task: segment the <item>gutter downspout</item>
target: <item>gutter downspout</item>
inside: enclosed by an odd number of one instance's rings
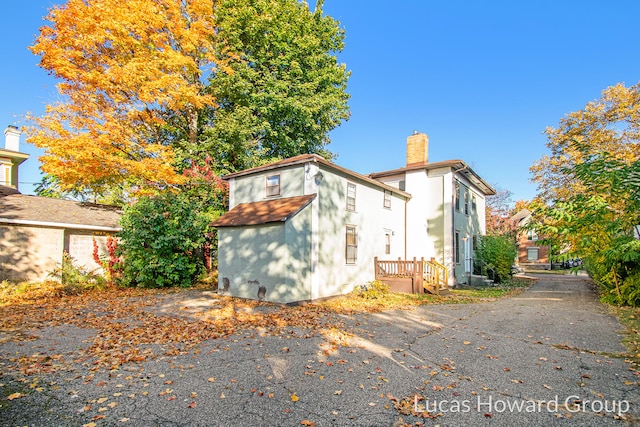
[[[455,252],[452,251],[452,259],[451,257],[452,265],[452,275],[454,279],[454,285],[456,282],[456,253],[460,249],[455,246],[455,214],[456,210],[455,205],[456,190],[455,185],[456,178],[456,173],[452,168],[452,187],[451,210],[452,214],[451,215],[452,222],[451,227],[452,234],[451,235],[452,240],[451,242],[451,247],[455,249]]]
[[[404,258],[406,261],[407,257],[407,211],[408,199],[405,198],[404,215]]]

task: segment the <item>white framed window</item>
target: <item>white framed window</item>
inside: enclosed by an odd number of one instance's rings
[[[454,241],[454,249],[453,247],[454,255],[454,260],[456,264],[460,264],[460,232],[456,230],[455,232]]]
[[[537,247],[531,247],[527,248],[527,260],[530,261],[538,261],[539,259],[539,248]]]
[[[472,212],[476,212],[477,210],[477,202],[476,195],[474,194],[472,194],[471,199],[471,206]]]
[[[455,184],[455,210],[459,212],[460,212],[460,199],[461,193],[460,183],[456,181]]]
[[[391,234],[389,233],[385,233],[385,254],[389,255],[391,252]]]
[[[464,195],[464,211],[465,215],[469,215],[469,192],[465,190]]]
[[[391,208],[391,191],[388,190],[384,190],[384,197],[383,206],[386,208]]]
[[[353,183],[347,183],[346,205],[346,209],[349,211],[355,211],[356,207],[356,185]]]
[[[266,177],[266,197],[276,196],[280,195],[281,191],[280,180],[280,175],[279,174],[275,175],[271,175]]]
[[[357,260],[357,235],[356,226],[349,225],[346,226],[345,243],[345,260],[346,264],[355,264]]]

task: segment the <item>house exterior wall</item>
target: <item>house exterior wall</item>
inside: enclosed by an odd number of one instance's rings
[[[407,206],[407,259],[424,257],[426,259],[434,258],[449,269],[450,286],[465,282],[467,270],[473,267],[473,236],[476,240],[486,232],[485,196],[461,175],[454,173],[450,167],[433,169],[419,169],[406,171],[401,174],[380,178],[383,183],[398,187],[404,181],[406,190],[412,197]],[[460,182],[461,190],[460,210],[455,209],[455,183]],[[464,192],[469,194],[469,209],[467,214],[464,209]],[[476,209],[471,208],[472,196],[476,197]],[[456,231],[458,235],[458,247],[456,247]],[[456,263],[456,251],[460,252]],[[466,236],[469,243],[464,240]]]
[[[64,230],[60,228],[53,228],[12,225],[0,225],[0,280],[8,280],[14,282],[26,281],[37,282],[52,279],[48,274],[61,265],[64,246]]]
[[[230,209],[239,204],[259,201],[274,198],[281,198],[297,196],[312,193],[305,193],[305,171],[303,165],[295,165],[290,167],[286,167],[245,176],[238,177],[231,180],[234,183],[230,186]],[[266,196],[266,177],[272,175],[280,175],[280,194],[276,196]],[[231,192],[234,192],[232,197]]]
[[[390,193],[391,207],[384,207],[384,189],[346,174],[325,169],[323,173],[324,179],[318,186],[318,255],[319,259],[317,273],[319,286],[314,287],[314,298],[320,298],[347,293],[353,290],[354,285],[366,283],[375,279],[373,261],[376,256],[382,259],[391,259],[404,258],[405,246],[404,226],[405,204],[404,198],[394,193]],[[346,226],[355,226],[357,235],[357,259],[355,263],[346,263]],[[347,209],[347,183],[355,184],[356,188],[355,210],[351,211]],[[386,234],[390,238],[389,254],[386,253]]]
[[[311,244],[310,222],[312,209],[308,206],[286,222],[269,224],[257,226],[223,227],[218,230],[221,250],[219,252],[219,289],[226,294],[242,298],[259,299],[260,288],[264,287],[264,300],[283,303],[311,300],[311,264],[310,260]]]
[[[63,253],[67,252],[71,257],[75,266],[97,274],[103,274],[102,266],[93,260],[93,237],[97,241],[100,256],[107,256],[106,242],[108,237],[103,231],[99,234],[86,230],[74,230],[52,227],[21,225],[1,225],[0,230],[0,280],[37,282],[55,279],[49,274],[62,265]]]
[[[67,251],[73,260],[75,266],[83,268],[87,271],[102,275],[104,274],[102,266],[95,261],[93,255],[93,239],[97,242],[99,256],[104,258],[108,257],[108,252],[106,246],[108,236],[104,235],[98,235],[87,231],[75,230],[67,230],[65,240],[65,251]]]

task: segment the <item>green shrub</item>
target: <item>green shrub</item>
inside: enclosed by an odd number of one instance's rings
[[[100,275],[74,264],[74,260],[67,252],[63,252],[62,264],[49,273],[49,276],[56,279],[68,289],[65,289],[71,293],[85,289],[89,289],[97,287],[101,287],[105,285],[105,279]]]
[[[384,297],[388,295],[390,291],[390,286],[387,284],[379,280],[375,280],[377,281],[372,281],[364,285],[360,285],[356,287],[355,292],[359,297],[366,299],[379,299]]]
[[[490,277],[498,283],[505,281],[511,278],[512,274],[512,268],[517,252],[517,247],[511,236],[507,235],[488,235],[481,238],[478,247],[475,252],[477,261],[481,266],[481,270],[482,274],[486,275],[488,270],[495,272],[495,277]]]
[[[134,205],[126,208],[121,221],[122,229],[119,249],[124,258],[124,267],[122,273],[122,280],[125,285],[152,288],[170,287],[174,286],[189,287],[203,270],[204,264],[199,252],[205,241],[205,232],[210,221],[209,217],[202,214],[191,206],[187,198],[171,192],[167,192],[153,197],[143,197]]]

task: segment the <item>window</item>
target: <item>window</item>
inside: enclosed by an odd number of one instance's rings
[[[385,254],[387,254],[387,255],[391,253],[391,235],[388,233],[386,233],[385,236]]]
[[[455,186],[455,210],[459,212],[460,210],[460,191],[461,191],[459,182],[456,181]]]
[[[533,241],[537,241],[538,240],[538,236],[536,232],[533,230],[528,230],[527,235],[527,240]]]
[[[356,185],[352,183],[347,183],[347,192],[346,205],[346,209],[350,211],[355,211],[356,203]]]
[[[467,191],[465,191],[464,196],[464,211],[466,215],[469,215],[469,192]]]
[[[272,196],[276,196],[280,195],[280,175],[272,175],[266,177],[266,195],[267,197]]]
[[[472,248],[475,252],[477,249],[478,239],[476,235],[475,234],[472,238]]]
[[[472,194],[471,200],[471,204],[472,212],[476,212],[477,210],[477,202],[476,195],[474,194]]]
[[[399,188],[401,191],[405,191],[406,187],[406,182],[405,180],[401,180],[400,182],[399,180]]]
[[[357,241],[356,226],[346,226],[346,241],[345,256],[346,264],[355,264],[357,259]]]
[[[460,263],[460,256],[459,249],[460,245],[459,244],[460,236],[459,231],[456,231],[455,234],[454,242],[454,246],[453,251],[454,249],[454,255],[455,263],[458,264]]]
[[[384,190],[384,199],[383,206],[386,208],[391,208],[391,192],[387,190]]]
[[[527,260],[530,261],[535,261],[539,260],[539,248],[537,247],[529,247],[531,248],[527,248]]]

